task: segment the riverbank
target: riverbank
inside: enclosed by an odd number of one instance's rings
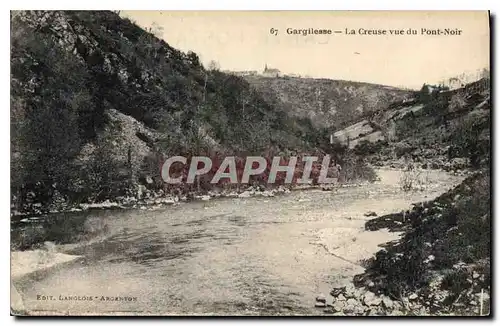
[[[489,171],[477,171],[457,186],[433,200],[416,204],[406,212],[380,216],[366,222],[365,226],[367,230],[376,231],[384,228],[402,235],[400,240],[386,243],[366,265],[366,271],[354,277],[354,286],[332,289],[333,304],[326,311],[339,315],[447,315],[486,316],[490,315],[491,267],[491,231]]]
[[[21,211],[11,208],[11,221],[27,223],[34,222],[42,216],[65,213],[75,213],[84,211],[104,209],[148,209],[152,207],[156,207],[174,205],[180,202],[203,201],[219,198],[244,198],[257,196],[268,197],[272,197],[292,191],[299,191],[316,189],[333,190],[340,188],[364,186],[372,181],[362,181],[321,185],[305,184],[281,185],[277,187],[268,187],[261,185],[242,187],[235,189],[216,189],[208,191],[194,192],[178,196],[166,194],[162,191],[147,190],[142,186],[142,190],[135,196],[120,196],[100,202],[78,203],[73,203],[61,201],[57,207],[46,207],[41,203],[31,203],[28,209]],[[465,176],[471,173],[471,171],[464,169],[454,171],[435,169],[420,168],[417,169],[423,174],[435,173],[437,171],[443,171],[455,176]],[[402,163],[396,166],[378,167],[377,166],[371,167],[379,171],[402,171],[407,167]],[[380,177],[376,177],[375,181],[380,181]]]

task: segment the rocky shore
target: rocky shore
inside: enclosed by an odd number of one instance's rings
[[[314,307],[323,309],[324,314],[332,314],[336,316],[411,316],[462,315],[468,315],[483,316],[488,315],[490,310],[489,306],[490,294],[489,289],[477,292],[472,289],[463,292],[461,299],[467,300],[468,304],[458,303],[452,303],[454,310],[448,307],[448,303],[446,301],[450,294],[449,290],[442,290],[440,286],[442,278],[437,278],[426,291],[408,293],[397,299],[383,294],[377,291],[374,287],[373,282],[366,287],[356,287],[351,283],[344,287],[333,289],[330,293],[330,297],[318,296]],[[474,271],[467,280],[472,285],[477,285],[479,280],[485,276]]]

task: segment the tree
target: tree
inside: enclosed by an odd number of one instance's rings
[[[211,71],[218,71],[220,70],[220,66],[219,63],[213,60],[211,60],[208,65],[208,70]]]
[[[190,62],[191,62],[193,66],[197,67],[200,66],[199,58],[198,56],[195,52],[189,51],[187,53],[187,57]]]
[[[158,38],[163,38],[163,34],[164,30],[163,26],[162,26],[156,22],[153,22],[149,30],[150,32]]]

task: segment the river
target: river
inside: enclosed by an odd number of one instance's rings
[[[311,190],[297,191],[271,198],[262,197],[222,199],[187,203],[149,210],[117,210],[96,212],[91,218],[105,224],[108,232],[104,237],[74,244],[57,246],[57,250],[68,254],[84,256],[80,260],[55,269],[43,276],[34,276],[14,284],[21,296],[25,308],[34,314],[49,314],[54,313],[76,315],[88,314],[189,315],[314,315],[323,314],[322,309],[314,308],[315,297],[321,294],[327,296],[333,287],[346,284],[355,275],[364,271],[361,261],[372,256],[383,243],[397,239],[400,235],[383,230],[371,232],[365,230],[366,213],[371,210],[379,215],[397,212],[410,208],[411,203],[432,199],[460,182],[464,178],[437,171],[425,171],[428,190],[408,193],[400,192],[398,182],[401,172],[394,170],[378,170],[381,181],[356,187],[339,188],[333,191]],[[52,300],[40,300],[42,295],[52,296]]]

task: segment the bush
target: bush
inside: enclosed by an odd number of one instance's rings
[[[412,153],[415,148],[407,143],[405,142],[401,142],[394,144],[394,152],[397,158],[400,158],[406,155]]]
[[[420,171],[413,168],[413,164],[411,162],[409,166],[405,171],[402,172],[399,182],[400,188],[402,191],[407,192],[414,190],[421,190],[425,185],[429,183],[428,176],[427,172]]]
[[[378,140],[377,142],[371,142],[367,140],[363,140],[357,144],[354,148],[353,150],[354,154],[362,156],[365,155],[371,155],[379,153],[386,147],[388,146],[388,145],[387,141]]]

